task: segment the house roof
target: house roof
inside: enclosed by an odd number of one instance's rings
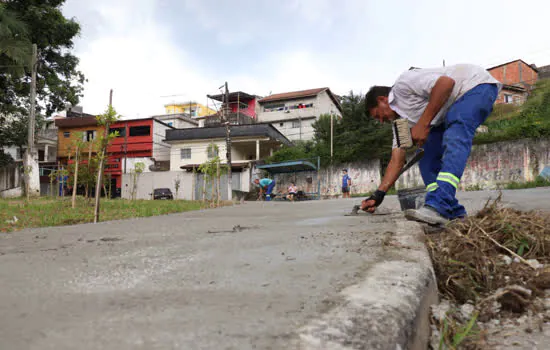
[[[83,127],[88,126],[98,126],[97,120],[95,116],[87,115],[89,116],[77,117],[71,117],[61,118],[55,119],[55,125],[59,128]]]
[[[268,102],[281,101],[301,98],[315,96],[324,91],[328,91],[327,92],[329,96],[340,111],[341,111],[340,103],[336,95],[332,93],[328,87],[321,88],[312,89],[297,91],[275,94],[271,95],[258,100],[260,104]]]
[[[493,69],[495,69],[509,64],[512,63],[519,61],[523,62],[526,65],[530,67],[536,72],[538,72],[538,68],[535,67],[537,66],[532,65],[527,63],[521,59],[518,59],[514,60],[504,63],[488,68],[486,69],[489,71]]]
[[[229,102],[235,102],[239,100],[242,101],[248,101],[257,98],[257,96],[240,91],[236,91],[238,92],[233,92],[229,93]],[[220,102],[224,102],[225,100],[225,95],[223,94],[219,94],[215,95],[207,95],[207,97]]]
[[[503,84],[502,89],[505,90],[509,90],[519,92],[525,92],[527,91],[524,87],[520,86],[513,85]]]
[[[204,140],[224,138],[226,137],[226,129],[224,125],[219,127],[208,127],[167,130],[165,140],[167,142],[190,140]],[[231,126],[231,137],[250,137],[254,136],[269,137],[278,141],[286,145],[293,145],[290,141],[275,128],[270,124],[253,124],[249,125],[237,125]]]
[[[195,119],[188,116],[188,114],[182,113],[176,113],[172,114],[168,114],[156,115],[150,117],[158,121],[162,121],[166,119],[172,119],[174,118],[186,121],[195,125],[198,125],[198,121]]]

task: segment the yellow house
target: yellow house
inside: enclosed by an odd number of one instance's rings
[[[180,103],[173,103],[165,105],[165,110],[166,114],[172,114],[183,113],[188,114],[192,117],[199,117],[211,115],[216,113],[216,111],[195,101],[188,101]]]

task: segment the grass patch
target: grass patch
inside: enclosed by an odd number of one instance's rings
[[[82,198],[78,198],[77,208],[71,209],[71,198],[56,199],[46,198],[34,199],[27,203],[25,199],[0,199],[0,232],[8,232],[35,227],[46,227],[88,223],[93,221],[93,202],[89,202]],[[164,201],[140,200],[131,201],[127,200],[118,200],[103,199],[100,208],[100,221],[106,221],[139,217],[147,217],[201,209],[203,203],[199,201],[169,200]],[[17,221],[12,220],[16,217]]]
[[[505,189],[509,189],[513,190],[518,189],[523,189],[541,187],[546,187],[550,186],[550,179],[540,176],[538,176],[534,181],[524,182],[525,183],[514,182],[508,183],[505,187]]]

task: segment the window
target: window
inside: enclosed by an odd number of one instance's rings
[[[504,102],[508,104],[514,103],[513,102],[513,96],[509,94],[504,94]]]
[[[63,132],[64,139],[65,138],[69,138],[70,136],[70,132],[66,131],[67,132]]]
[[[218,147],[210,146],[207,149],[207,155],[208,159],[210,159],[214,158],[218,156],[219,152],[217,148]]]
[[[129,136],[133,137],[134,136],[149,136],[150,134],[150,126],[136,126],[134,127],[130,127],[129,130]]]
[[[282,122],[278,125],[281,127],[285,126],[284,125],[284,123]]]
[[[181,154],[181,159],[191,159],[191,148],[183,148],[180,150]]]
[[[292,128],[300,128],[300,121],[292,121]]]
[[[270,103],[272,104],[267,104],[264,106],[264,110],[265,112],[282,111],[285,109],[285,104],[283,103]]]
[[[96,131],[94,130],[90,130],[83,132],[83,141],[88,142],[93,141],[96,137]]]
[[[299,104],[295,104],[290,106],[289,109],[298,109],[311,108],[313,107],[313,103],[306,104],[300,103]]]
[[[118,133],[117,136],[118,137],[124,137],[125,135],[125,127],[121,127],[117,128],[110,128],[109,133],[111,134]]]
[[[38,160],[40,161],[44,161],[45,159],[45,151],[43,150],[38,150]]]

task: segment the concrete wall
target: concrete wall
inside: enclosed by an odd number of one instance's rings
[[[2,168],[0,168],[0,191],[8,190],[11,189],[22,186],[23,182],[23,174],[21,170],[22,163],[15,163]]]
[[[178,177],[181,181],[178,195],[178,199],[191,199],[193,195],[192,193],[193,187],[193,178],[192,173],[183,171],[171,171],[167,172],[154,172],[144,173],[139,176],[136,197],[138,199],[150,199],[154,188],[170,188],[175,198],[176,195],[175,186],[174,182]],[[127,199],[131,199],[131,192],[133,184],[133,178],[131,174],[124,174],[122,177],[122,198]]]
[[[475,146],[471,155],[460,184],[461,191],[475,186],[485,189],[494,189],[510,182],[525,182],[534,180],[541,172],[545,166],[550,165],[550,139],[541,140],[522,140],[510,142],[504,142]],[[397,188],[411,187],[423,184],[418,167],[414,166],[398,180]]]
[[[166,135],[166,130],[171,129],[170,127],[160,123],[153,120],[153,149],[152,154],[156,161],[170,161],[170,154],[171,148],[170,144],[164,142]]]
[[[287,120],[271,123],[275,128],[291,141],[304,140],[309,140],[313,139],[314,135],[313,123],[316,121],[316,118],[311,118],[307,119],[303,119],[300,121],[299,119],[291,120]],[[301,127],[296,127],[296,124],[301,125]]]
[[[371,160],[362,162],[341,164],[337,166],[323,168],[319,173],[321,195],[324,197],[332,197],[341,195],[342,175],[342,169],[348,169],[348,173],[352,180],[352,193],[366,193],[376,190],[381,180],[380,173],[380,166],[378,160]],[[275,176],[277,184],[275,188],[276,192],[286,192],[291,182],[295,182],[298,189],[307,192],[317,192],[317,176],[315,172],[302,172],[293,174],[278,174]],[[311,177],[311,184],[306,180]]]

